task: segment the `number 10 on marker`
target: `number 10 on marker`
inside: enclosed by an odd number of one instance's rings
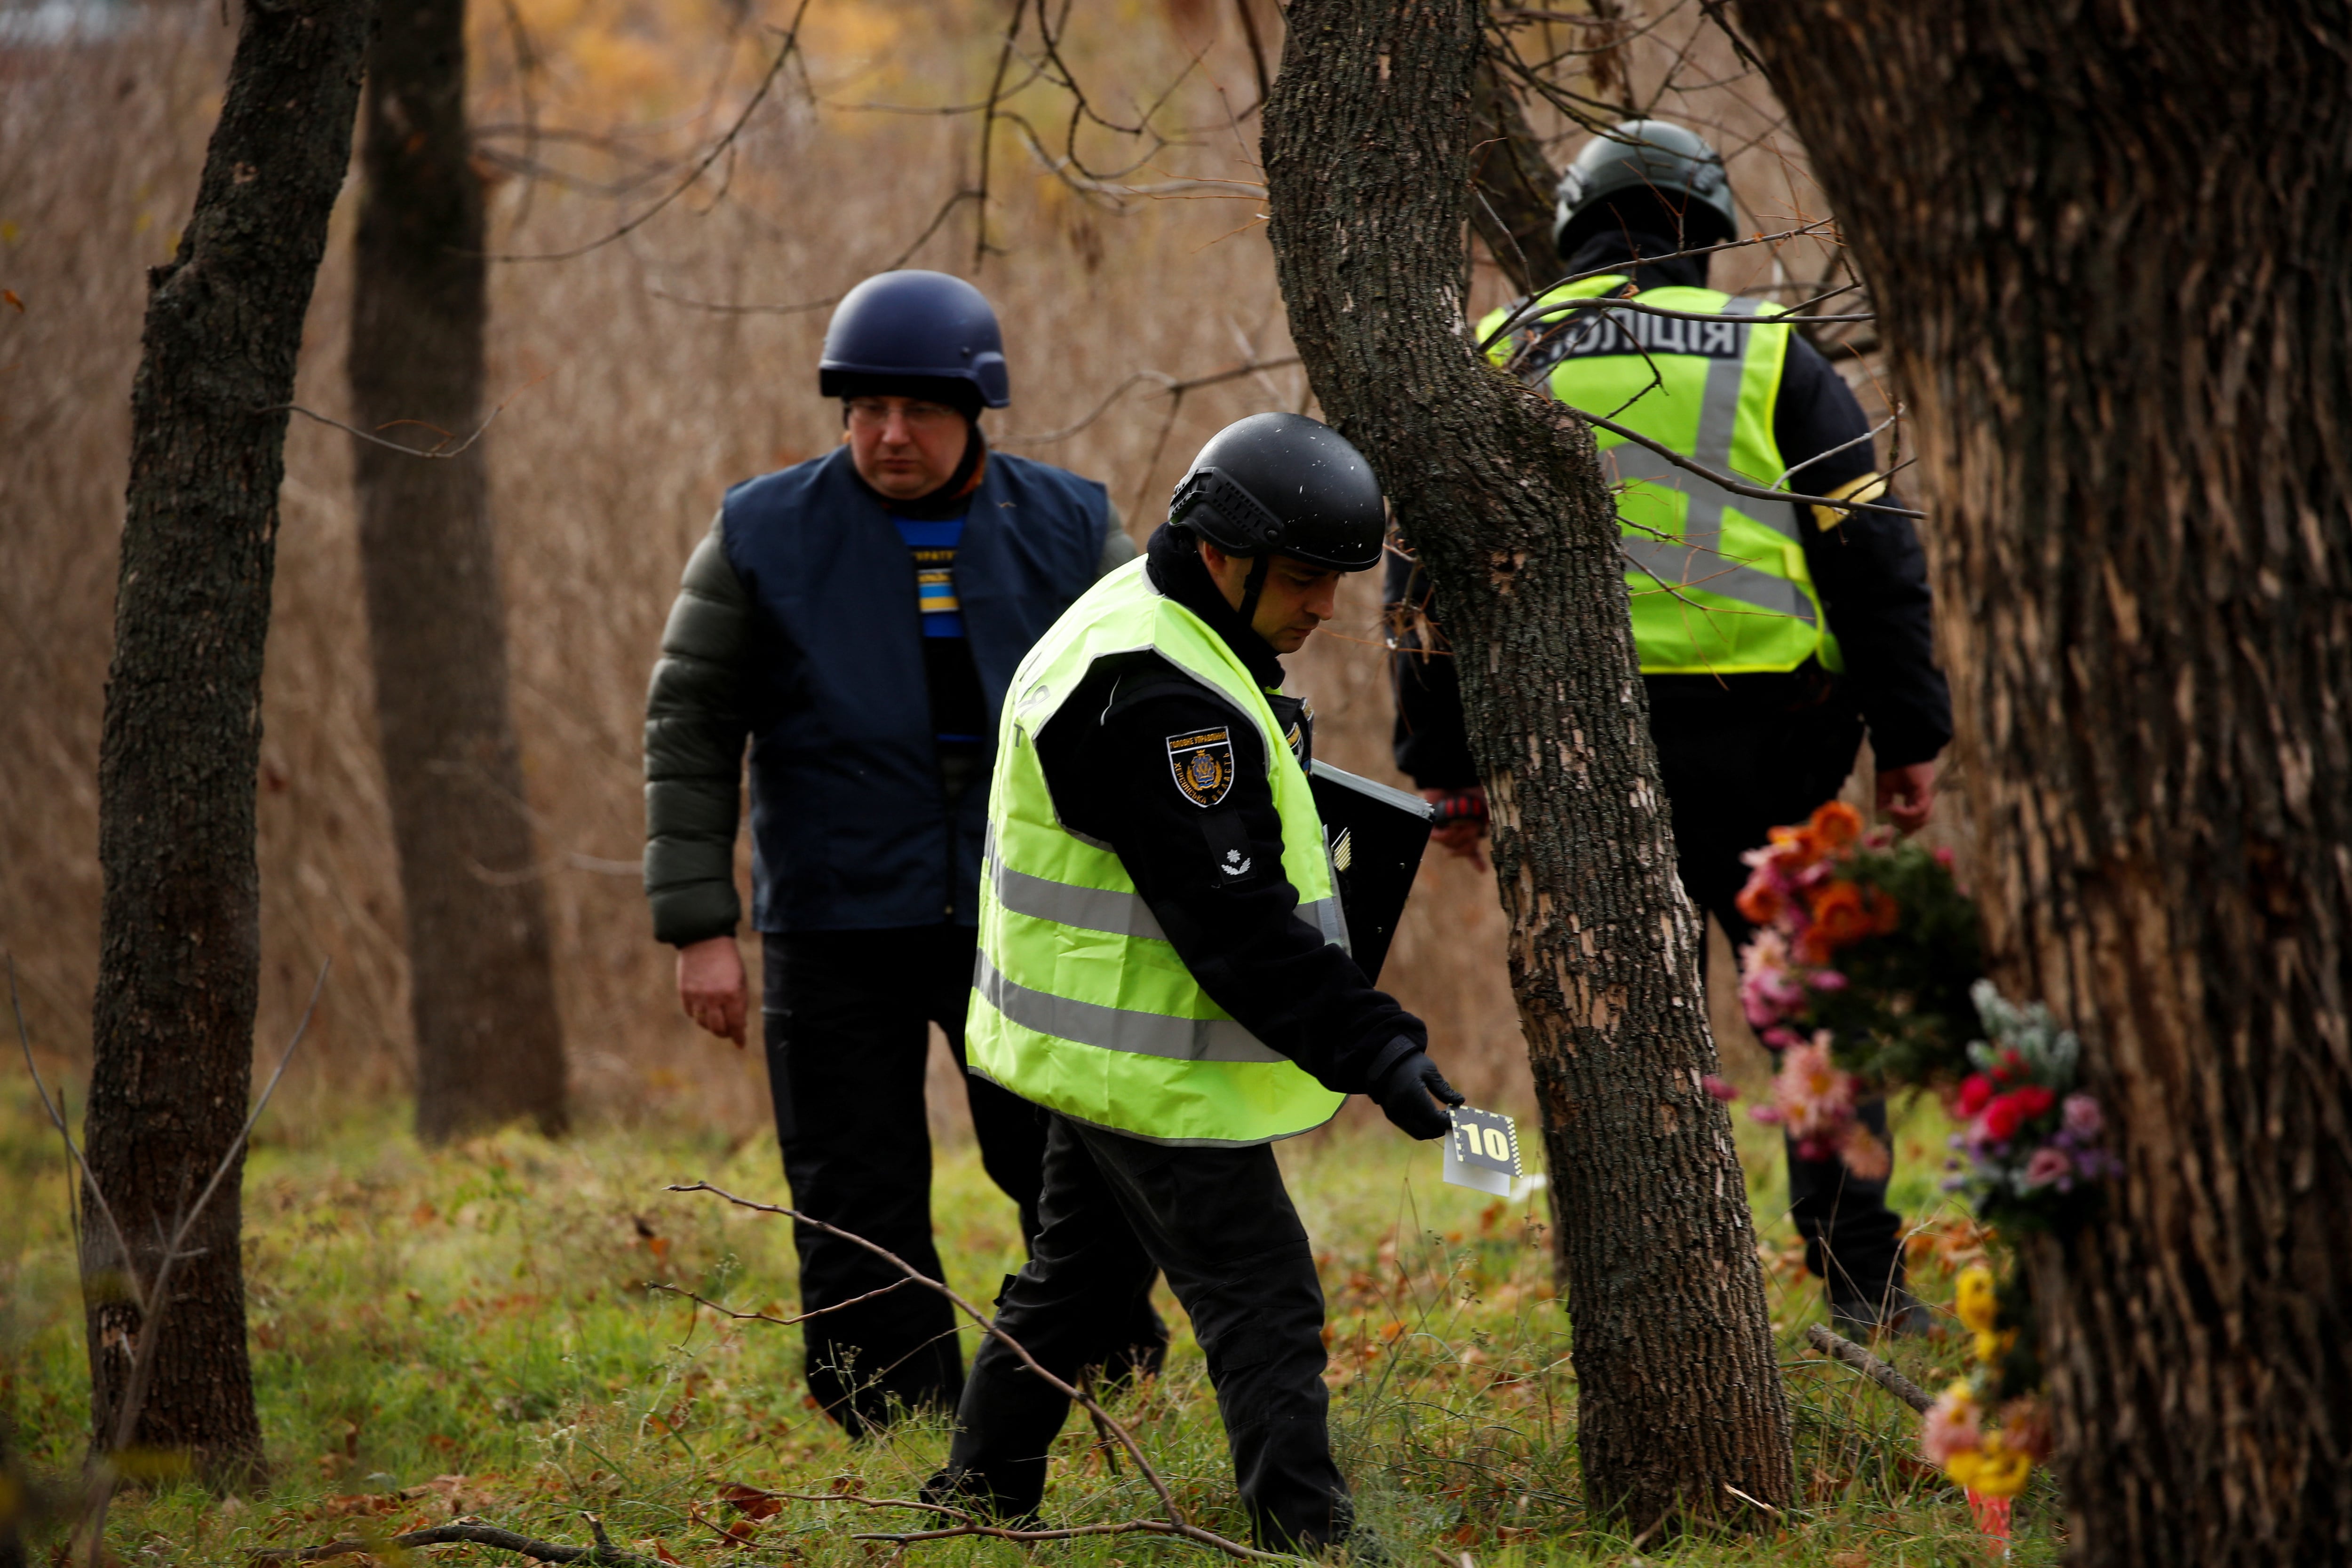
[[[1452,1111],[1454,1128],[1445,1141],[1443,1176],[1446,1182],[1507,1198],[1521,1170],[1514,1123],[1505,1114],[1465,1107]]]

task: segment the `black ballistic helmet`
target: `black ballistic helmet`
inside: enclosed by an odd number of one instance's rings
[[[1349,572],[1365,570],[1380,562],[1386,528],[1385,507],[1379,485],[1367,460],[1346,439],[1322,423],[1296,413],[1268,413],[1247,417],[1224,428],[1206,444],[1171,497],[1168,523],[1190,530],[1235,556],[1284,555],[1327,569]]]
[[[1688,246],[1706,246],[1732,238],[1739,228],[1723,159],[1703,138],[1683,127],[1658,119],[1623,121],[1590,140],[1559,181],[1553,230],[1555,242],[1564,257],[1594,233],[1618,226],[1617,208],[1628,218],[1637,214],[1664,218]]]

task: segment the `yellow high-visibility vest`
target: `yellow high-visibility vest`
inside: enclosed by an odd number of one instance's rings
[[[1249,669],[1208,624],[1153,587],[1139,559],[1108,574],[1074,604],[1027,655],[1015,674],[1001,716],[979,915],[979,952],[965,1036],[970,1070],[1061,1114],[1149,1140],[1177,1145],[1247,1145],[1297,1134],[1329,1121],[1344,1099],[1256,1039],[1209,998],[1182,962],[1113,851],[1063,826],[1039,758],[1037,738],[1099,659],[1150,649],[1218,696],[1258,738],[1283,830],[1283,873],[1298,897],[1298,916],[1344,948],[1347,936],[1310,785]],[[1222,781],[1206,776],[1234,766],[1228,733],[1222,758],[1214,730],[1171,739],[1171,766],[1198,768],[1205,791]]]
[[[1634,639],[1643,674],[1729,674],[1790,671],[1812,657],[1832,671],[1843,667],[1804,557],[1795,505],[1740,497],[1613,433],[1594,430],[1605,471],[1617,486]],[[1500,365],[1526,347],[1525,365],[1564,403],[1608,416],[1718,473],[1728,473],[1761,487],[1807,488],[1777,484],[1786,468],[1773,433],[1774,413],[1791,329],[1770,306],[1704,288],[1670,287],[1642,290],[1640,303],[1692,314],[1753,316],[1753,321],[1692,321],[1628,310],[1585,308],[1543,312],[1495,343],[1488,355]],[[1625,286],[1620,276],[1584,279],[1551,290],[1541,303],[1600,298]],[[1482,341],[1507,319],[1499,310],[1481,323]]]

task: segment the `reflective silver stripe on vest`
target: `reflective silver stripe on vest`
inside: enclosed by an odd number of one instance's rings
[[[1056,996],[1023,987],[994,969],[984,951],[976,956],[973,984],[982,998],[1012,1022],[1042,1034],[1108,1050],[1179,1061],[1234,1063],[1278,1063],[1288,1060],[1260,1042],[1238,1023],[1229,1019],[1193,1019],[1122,1009]]]
[[[1083,887],[1038,877],[1006,866],[995,855],[990,844],[983,870],[992,882],[999,904],[1011,912],[1081,929],[1161,941],[1169,940],[1147,902],[1138,894]],[[1300,905],[1295,915],[1329,945],[1349,947],[1343,913],[1337,896]]]
[[[1634,564],[1661,581],[1680,589],[1699,589],[1812,623],[1815,618],[1811,600],[1793,580],[1742,564],[1721,549],[1722,517],[1727,506],[1766,525],[1793,543],[1801,541],[1796,513],[1790,504],[1740,497],[1632,442],[1621,442],[1602,454],[1602,462],[1615,482],[1645,481],[1685,493],[1689,498],[1681,539],[1659,539],[1637,529],[1625,533],[1622,548]],[[1746,323],[1738,327],[1738,352],[1710,361],[1692,459],[1715,472],[1729,473],[1751,329]],[[1760,306],[1757,300],[1735,299],[1725,304],[1724,314],[1753,314]]]
[[[1166,942],[1166,935],[1145,900],[1136,894],[1083,887],[1045,879],[1015,870],[991,857],[987,869],[1000,904],[1015,913],[1083,929]]]

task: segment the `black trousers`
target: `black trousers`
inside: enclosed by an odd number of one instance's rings
[[[1351,1517],[1348,1491],[1328,1450],[1322,1296],[1311,1250],[1270,1148],[1169,1147],[1055,1117],[1048,1138],[1042,1226],[1030,1262],[1008,1286],[996,1322],[1049,1371],[1066,1380],[1103,1352],[1105,1327],[1124,1322],[1159,1269],[1190,1314],[1217,1396],[1243,1504],[1262,1543],[1311,1548],[1344,1538]],[[947,1469],[955,1488],[990,1499],[1000,1514],[1016,1517],[1036,1510],[1046,1480],[1047,1453],[1069,1404],[993,1338],[979,1350],[961,1406]]]
[[[931,1231],[931,1160],[925,1094],[929,1023],[939,1023],[961,1064],[976,937],[973,930],[944,925],[934,927],[765,936],[763,1030],[780,1144],[794,1207],[880,1244],[935,1279],[945,1278]],[[952,1409],[964,1383],[957,1324],[950,1303],[861,1249],[805,1226],[795,1226],[802,1312],[817,1311],[878,1291],[886,1293],[803,1324],[807,1382],[817,1402],[854,1437],[888,1423],[893,1407]],[[1018,1207],[1024,1240],[1036,1237],[1046,1127],[1041,1109],[985,1081],[964,1081],[983,1168]],[[1154,1368],[1167,1335],[1146,1300],[1140,1315],[1125,1321],[1127,1359]]]
[[[1692,901],[1721,924],[1736,952],[1754,932],[1733,903],[1750,873],[1739,856],[1766,843],[1770,827],[1803,821],[1816,808],[1835,797],[1851,773],[1863,733],[1862,719],[1827,680],[1803,672],[1786,678],[1740,677],[1727,689],[1701,677],[1652,678],[1652,728],[1674,822],[1680,877]],[[1791,1217],[1806,1245],[1808,1270],[1825,1281],[1832,1309],[1874,1320],[1904,1283],[1900,1219],[1886,1205],[1887,1182],[1856,1178],[1839,1158],[1802,1159],[1790,1141],[1788,1151]],[[1858,1107],[1861,1120],[1885,1139],[1885,1103],[1875,1099]]]

